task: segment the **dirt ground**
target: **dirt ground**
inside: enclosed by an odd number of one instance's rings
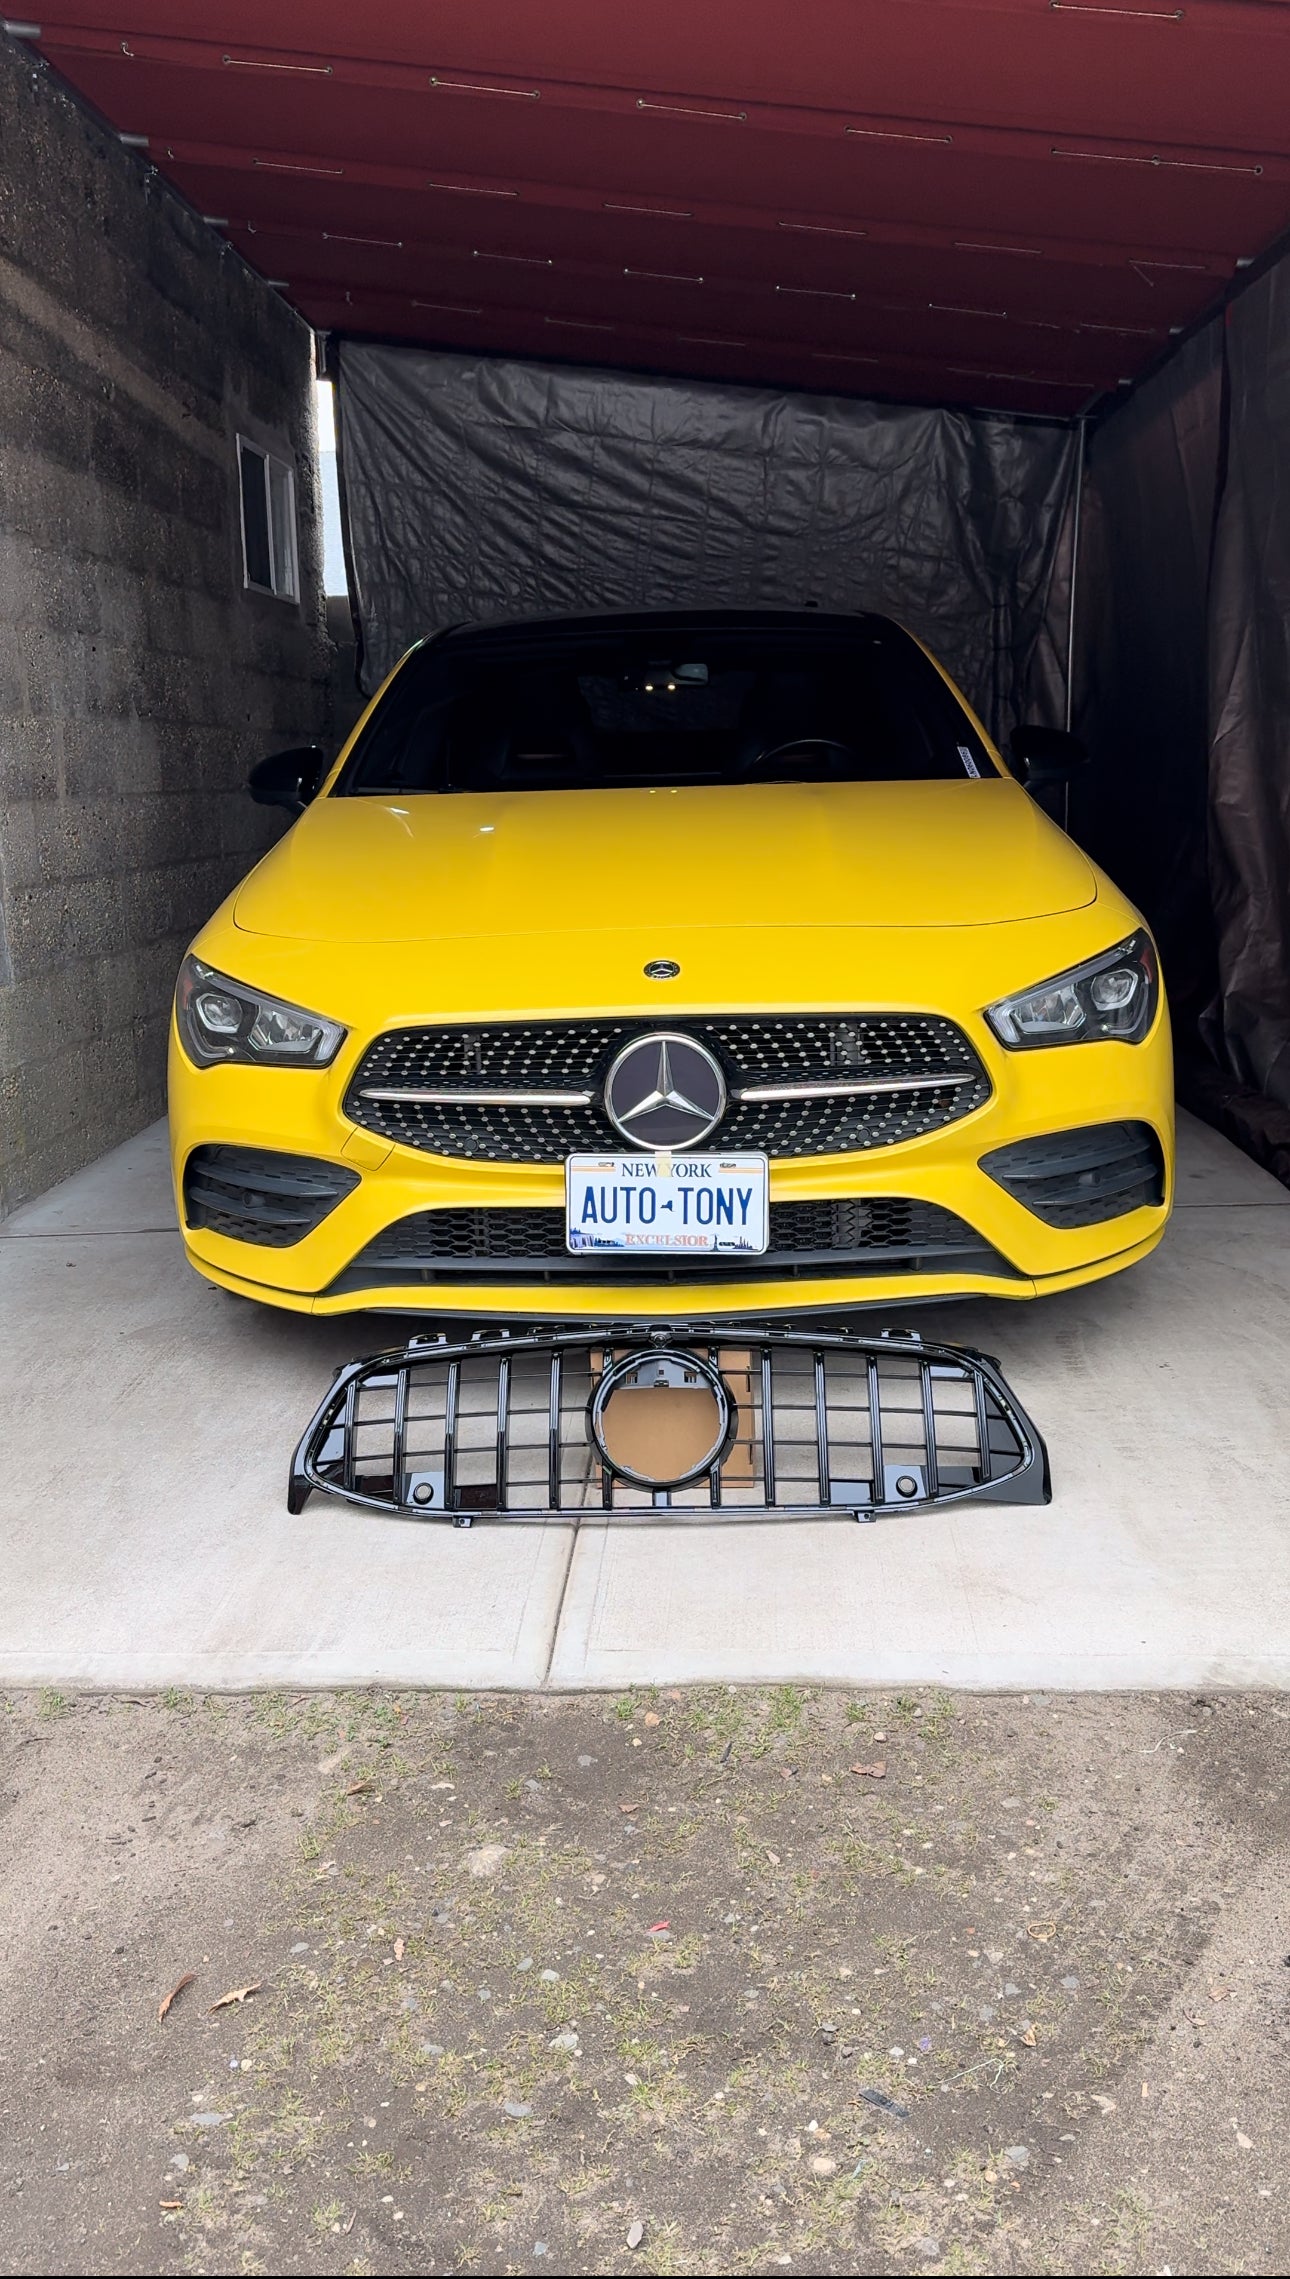
[[[7,1699],[0,1710],[0,2269],[25,2273],[777,2273],[1206,2273],[1286,2270],[1290,1949],[1288,1702],[1274,1697],[848,1696],[786,1687],[572,1698],[403,1695]]]

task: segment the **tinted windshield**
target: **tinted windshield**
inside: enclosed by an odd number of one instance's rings
[[[961,705],[910,636],[881,618],[812,622],[665,618],[450,636],[417,652],[402,668],[336,788],[345,794],[545,791],[777,782],[948,781],[997,773]]]

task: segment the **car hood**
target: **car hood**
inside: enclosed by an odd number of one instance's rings
[[[284,940],[361,944],[613,933],[621,929],[684,929],[976,927],[1051,916],[1085,907],[1097,898],[1097,873],[1011,779],[903,785],[792,785],[441,796],[321,798],[253,871],[234,900],[233,921],[241,932]]]

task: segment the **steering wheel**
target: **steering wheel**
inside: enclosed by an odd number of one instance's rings
[[[855,747],[840,738],[824,736],[801,736],[788,739],[753,755],[742,772],[747,777],[751,777],[775,762],[793,755],[800,755],[804,758],[813,753],[831,753],[838,756],[844,763],[854,763],[858,757]]]

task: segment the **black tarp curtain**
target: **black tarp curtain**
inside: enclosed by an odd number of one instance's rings
[[[1077,601],[1075,719],[1095,758],[1072,817],[1075,832],[1142,907],[1158,936],[1175,1015],[1182,1096],[1290,1182],[1290,262],[1283,260],[1250,283],[1093,434],[1087,456]]]
[[[886,609],[929,641],[997,737],[1021,717],[1060,724],[1064,716],[1076,433],[1050,423],[342,342],[339,357],[340,460],[351,583],[365,689],[373,689],[411,641],[451,623],[602,608],[757,604]],[[1075,720],[1094,758],[1072,808],[1071,828],[1141,906],[1157,934],[1174,1007],[1186,1097],[1290,1181],[1290,263],[1263,273],[1087,437],[1076,604]]]
[[[930,642],[993,730],[1064,704],[1066,578],[1060,561],[1076,456],[1072,431],[1056,424],[591,370],[345,343],[340,347],[339,430],[352,582],[367,690],[374,688],[412,640],[445,625],[488,618],[627,608],[770,605],[889,610]]]

